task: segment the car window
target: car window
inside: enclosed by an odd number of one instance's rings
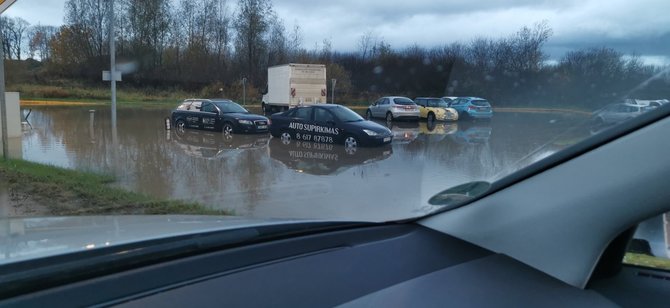
[[[666,271],[670,271],[670,212],[659,215],[642,222],[638,226],[632,240],[629,244],[623,262],[628,265],[647,267]]]
[[[486,107],[490,106],[489,102],[485,100],[472,100],[471,103],[476,106],[482,107]]]
[[[292,117],[304,120],[311,120],[313,108],[307,107],[300,107],[299,109],[298,107],[292,116]]]
[[[394,98],[393,100],[395,104],[400,105],[414,105],[414,102],[411,100],[407,98]]]
[[[316,122],[325,123],[329,121],[335,121],[335,119],[331,112],[323,108],[314,108],[314,119]]]
[[[427,102],[428,107],[448,107],[448,105],[444,100],[440,99],[428,99]]]
[[[218,106],[222,113],[248,113],[248,111],[244,108],[238,104],[233,102],[215,102],[216,106]]]
[[[216,107],[211,103],[207,102],[202,104],[201,111],[203,112],[214,113],[218,112],[217,111]]]
[[[381,103],[381,105],[387,105],[389,104],[389,100],[388,98],[384,98]]]

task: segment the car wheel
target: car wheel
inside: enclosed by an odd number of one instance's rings
[[[431,112],[431,114],[430,112],[427,116],[427,121],[430,122],[434,122],[435,120],[435,114]]]
[[[344,141],[345,149],[353,149],[358,147],[359,145],[360,147],[360,143],[357,138],[351,135],[350,135],[346,137]]]
[[[176,127],[179,132],[183,132],[185,130],[186,126],[186,124],[184,120],[180,119],[176,121]]]
[[[391,114],[390,112],[386,114],[386,121],[389,122],[389,123],[393,121],[393,117],[392,112]]]
[[[288,132],[282,132],[280,137],[283,144],[288,144],[290,143],[292,138],[290,133]]]
[[[233,130],[233,126],[229,123],[224,123],[222,130],[223,133],[226,137],[231,136],[232,138]]]
[[[366,118],[367,120],[371,120],[372,119],[372,115],[371,110],[368,109],[366,112]]]

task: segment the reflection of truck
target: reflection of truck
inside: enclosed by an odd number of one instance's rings
[[[306,105],[326,103],[327,92],[326,77],[326,69],[325,65],[315,64],[286,64],[268,68],[268,92],[263,96],[262,103],[263,110],[266,112],[271,112],[283,110],[300,105]]]

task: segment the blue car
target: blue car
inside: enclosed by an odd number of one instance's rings
[[[294,108],[271,116],[271,122],[270,131],[273,137],[279,138],[287,144],[290,140],[326,143],[338,143],[343,144],[347,147],[368,146],[378,146],[391,143],[393,136],[391,131],[387,128],[374,122],[366,120],[356,113],[348,108],[340,105],[330,104],[320,104]]]
[[[451,102],[450,107],[456,109],[459,114],[459,118],[482,119],[491,119],[493,115],[493,111],[490,103],[486,100],[481,98],[475,97],[460,97]]]

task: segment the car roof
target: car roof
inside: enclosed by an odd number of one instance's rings
[[[191,98],[183,100],[186,101],[191,101],[216,102],[234,102],[230,99],[221,98],[213,99],[195,98]]]
[[[347,107],[342,105],[336,104],[312,104],[314,105],[310,105],[296,106],[296,108],[306,108],[317,107],[330,108],[343,107]]]
[[[404,98],[409,99],[408,97],[400,96],[386,96],[381,98],[394,98],[392,99],[399,98]]]
[[[441,99],[443,98],[435,97],[418,97],[416,98],[414,99]]]

